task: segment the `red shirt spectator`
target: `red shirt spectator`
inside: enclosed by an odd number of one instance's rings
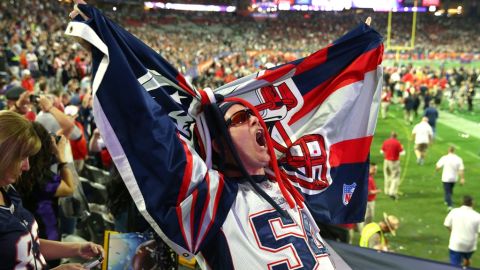
[[[388,139],[384,141],[384,142],[381,149],[383,153],[386,160],[395,161],[399,160],[400,153],[404,151],[403,147],[399,141],[397,140],[396,136]]]
[[[389,102],[387,103],[391,102],[392,94],[391,92],[387,90],[388,91],[383,91],[382,94],[381,98],[381,102]]]
[[[21,86],[26,90],[29,92],[33,92],[35,83],[34,79],[32,78],[30,70],[26,69],[22,71],[22,75]]]
[[[413,74],[409,73],[407,73],[402,77],[401,81],[405,83],[408,82],[410,82],[412,85],[414,81],[414,77]]]
[[[88,152],[87,142],[85,137],[84,134],[84,130],[83,125],[79,122],[75,120],[75,124],[80,130],[82,134],[82,135],[79,139],[75,140],[70,140],[70,142],[73,158],[75,160],[84,160],[87,158]]]
[[[376,184],[374,179],[373,175],[370,174],[368,180],[368,194],[367,201],[372,202],[370,201],[375,201],[377,194],[376,192],[371,192],[369,191],[377,190]]]

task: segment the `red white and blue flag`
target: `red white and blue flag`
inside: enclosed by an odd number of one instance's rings
[[[80,9],[91,19],[84,21],[73,21],[67,26],[66,34],[81,38],[92,45],[94,110],[95,120],[109,151],[139,210],[156,231],[180,254],[194,252],[211,236],[209,232],[220,227],[234,198],[235,185],[224,180],[222,175],[210,169],[193,148],[192,124],[202,125],[203,117],[198,112],[205,95],[190,85],[178,71],[148,46],[101,14],[98,10],[87,5],[80,5]],[[381,92],[382,70],[380,66],[383,52],[382,36],[363,23],[327,47],[307,57],[242,78],[212,91],[228,97],[241,97],[256,106],[269,129],[281,171],[305,197],[306,203],[316,221],[328,223],[350,223],[363,221],[367,199],[369,151],[376,124]],[[166,224],[179,224],[182,230]]]

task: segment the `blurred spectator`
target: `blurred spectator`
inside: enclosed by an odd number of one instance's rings
[[[384,212],[384,217],[382,221],[378,222],[379,223],[373,222],[368,224],[362,229],[359,245],[362,247],[366,247],[375,249],[383,251],[391,251],[388,245],[388,242],[385,236],[385,233],[390,233],[394,236],[396,235],[396,231],[399,227],[400,222],[398,218],[392,215],[388,215]]]
[[[383,167],[384,175],[384,190],[385,194],[393,199],[398,199],[398,190],[400,183],[400,175],[401,171],[400,160],[400,155],[404,155],[404,149],[401,143],[398,141],[396,132],[392,131],[389,139],[384,141],[381,148],[381,152],[384,156],[384,163]]]
[[[113,167],[113,162],[111,157],[102,138],[101,139],[100,132],[96,129],[95,129],[91,138],[89,142],[89,151],[93,153],[97,153],[99,156],[101,167],[104,169],[109,170]]]
[[[30,98],[31,94],[21,87],[17,86],[11,88],[5,92],[5,96],[7,101],[6,105],[8,110],[19,113],[31,121],[35,121],[36,117],[35,113],[32,111],[31,107]]]
[[[12,186],[22,174],[30,169],[29,157],[37,153],[41,147],[41,143],[31,123],[17,113],[6,111],[0,111],[0,151],[2,155],[0,161],[0,206],[0,219],[2,226],[0,226],[0,258],[2,258],[2,268],[6,269],[25,268],[48,268],[45,260],[53,260],[65,257],[81,257],[85,259],[90,259],[94,256],[103,255],[103,250],[101,246],[90,242],[78,243],[68,243],[43,239],[38,237],[37,223],[33,215],[23,207],[22,200],[16,189]],[[52,269],[82,269],[81,264],[65,264]],[[28,237],[28,241],[20,241],[26,237]]]
[[[458,179],[459,176],[460,180],[460,184],[463,185],[465,181],[464,176],[464,166],[462,158],[455,154],[455,147],[450,146],[448,150],[448,154],[441,157],[436,164],[436,170],[438,171],[443,167],[442,175],[441,179],[443,183],[444,191],[444,199],[445,203],[448,207],[449,212],[453,207],[453,203],[452,199],[454,186]]]
[[[466,194],[463,198],[463,205],[458,208],[452,209],[445,218],[444,225],[449,229],[450,233],[449,246],[448,244],[450,259],[450,263],[457,266],[462,266],[465,268],[470,266],[470,259],[472,255],[477,248],[477,241],[480,230],[480,213],[479,213],[473,209],[474,202],[472,197]]]
[[[424,113],[424,117],[427,117],[428,119],[428,124],[431,126],[433,134],[433,138],[435,137],[436,131],[436,123],[439,116],[439,113],[436,107],[435,103],[430,103],[428,107],[425,109]]]
[[[358,229],[361,233],[362,232],[364,225],[373,222],[373,220],[375,216],[375,202],[377,194],[382,192],[381,189],[377,189],[376,182],[375,183],[374,176],[376,175],[377,171],[377,167],[376,163],[372,162],[370,162],[369,172],[368,185],[368,191],[367,204],[364,222],[360,223],[357,224]]]
[[[43,95],[39,97],[38,104],[41,110],[41,111],[37,116],[36,121],[40,123],[50,132],[56,134],[60,134],[64,135],[69,139],[77,140],[81,138],[82,134],[78,127],[75,127],[74,120],[69,117],[61,110],[58,107],[62,106],[54,103],[54,97],[50,95]]]
[[[21,85],[25,90],[29,92],[33,92],[34,90],[35,81],[31,75],[31,71],[28,69],[24,69],[21,73],[22,77],[21,81]]]
[[[76,170],[79,174],[83,169],[85,160],[88,154],[88,148],[83,125],[77,120],[79,109],[76,105],[70,105],[65,108],[65,114],[73,120],[75,125],[80,131],[80,137],[77,139],[70,139],[70,144],[72,151],[73,158]]]
[[[428,118],[423,116],[421,122],[416,125],[415,126],[412,131],[412,138],[414,139],[415,147],[415,153],[417,160],[417,164],[422,165],[424,164],[425,155],[427,150],[429,146],[433,141],[433,133],[432,129],[428,123]]]
[[[382,92],[381,101],[381,111],[380,109],[381,114],[381,118],[384,119],[387,117],[388,108],[391,103],[392,95],[392,93],[387,86],[385,86]]]
[[[65,146],[68,140],[63,136],[51,135],[41,124],[34,122],[32,126],[40,139],[42,146],[39,152],[30,158],[30,170],[23,174],[15,186],[22,197],[25,208],[29,210],[34,215],[39,227],[39,238],[59,241],[62,237],[59,231],[58,218],[58,198],[72,195],[75,188],[72,171],[67,164],[65,157]],[[60,261],[49,262],[49,266],[54,266],[59,265]],[[51,170],[51,165],[56,165],[58,172],[56,173]]]
[[[475,95],[475,89],[473,85],[469,85],[467,92],[467,99],[468,111],[472,112],[474,107],[473,103]]]

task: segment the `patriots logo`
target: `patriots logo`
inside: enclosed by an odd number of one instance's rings
[[[179,132],[186,138],[191,140],[192,138],[191,126],[196,122],[188,112],[192,111],[193,101],[193,97],[187,94],[176,84],[155,70],[147,70],[147,73],[141,77],[137,79],[156,101],[169,111],[169,116],[176,125]],[[168,94],[175,103],[168,103],[162,104],[160,99],[165,98],[164,93]]]
[[[355,182],[351,185],[343,184],[343,189],[342,200],[344,205],[347,206],[350,201],[354,191],[357,185]]]

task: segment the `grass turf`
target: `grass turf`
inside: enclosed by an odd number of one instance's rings
[[[447,69],[458,68],[462,67],[468,69],[476,69],[480,68],[480,61],[472,61],[468,63],[463,63],[459,60],[443,60],[445,61],[437,60],[397,60],[399,61],[393,60],[384,60],[382,64],[383,66],[387,67],[399,65],[405,65],[411,64],[415,67],[424,67],[439,68],[443,67]]]
[[[413,125],[408,125],[403,119],[403,111],[400,105],[391,106],[386,120],[379,119],[371,150],[371,160],[377,163],[378,172],[375,178],[378,187],[383,190],[383,157],[380,153],[382,142],[389,137],[391,131],[396,131],[399,139],[404,146],[406,154],[400,158],[402,166],[400,191],[403,195],[396,201],[381,193],[377,196],[375,221],[379,220],[384,212],[398,216],[402,222],[396,237],[388,236],[390,245],[396,252],[408,255],[448,262],[448,249],[449,231],[442,225],[448,210],[443,201],[443,189],[441,181],[441,171],[435,172],[435,164],[442,155],[446,154],[449,145],[454,144],[457,148],[457,154],[464,159],[465,171],[465,186],[457,184],[454,189],[454,200],[455,206],[461,205],[463,195],[472,195],[476,201],[480,203],[480,140],[473,137],[466,138],[461,136],[459,131],[437,123],[437,133],[440,138],[431,145],[428,150],[425,164],[421,166],[417,165],[413,148],[415,144],[410,139]],[[473,267],[480,267],[480,252],[475,252],[472,258]],[[355,234],[354,243],[358,243],[359,234]],[[420,119],[420,115],[414,122],[415,125]],[[478,111],[475,115],[480,118]]]

